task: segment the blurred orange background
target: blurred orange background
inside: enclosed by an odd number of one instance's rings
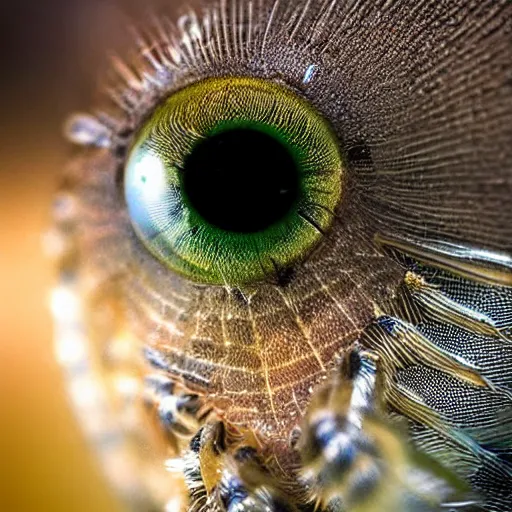
[[[129,38],[123,15],[128,8],[131,14],[139,8],[147,9],[147,3],[135,0],[112,3],[104,0],[46,0],[22,2],[2,2],[0,17],[3,22],[0,37],[0,56],[2,60],[0,83],[0,101],[2,116],[0,127],[0,390],[2,407],[0,429],[0,511],[117,511],[119,506],[101,475],[101,471],[70,409],[61,373],[53,354],[52,327],[48,304],[49,291],[55,279],[52,263],[44,257],[42,239],[51,222],[50,216],[52,197],[70,149],[61,136],[61,126],[67,115],[74,110],[87,110],[98,88],[98,78],[107,65],[107,50],[122,47]]]

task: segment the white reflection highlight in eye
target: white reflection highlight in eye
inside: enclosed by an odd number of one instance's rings
[[[163,191],[167,188],[164,164],[159,157],[152,154],[144,152],[141,156],[139,160],[134,163],[133,170],[132,185],[136,187],[141,200],[147,204],[151,204],[161,200]]]

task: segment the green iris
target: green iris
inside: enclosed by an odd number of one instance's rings
[[[132,223],[139,237],[150,252],[172,270],[198,283],[239,285],[261,280],[281,268],[287,268],[304,258],[329,228],[341,196],[343,168],[336,138],[327,122],[304,100],[286,88],[264,80],[249,78],[215,78],[196,83],[173,94],[156,110],[141,130],[130,153],[125,172],[125,194]]]

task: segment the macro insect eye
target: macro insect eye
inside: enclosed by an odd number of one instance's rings
[[[185,277],[199,283],[238,285],[261,280],[278,269],[287,268],[304,258],[330,227],[342,193],[343,165],[336,137],[328,123],[307,101],[286,88],[266,80],[230,77],[203,80],[173,93],[156,110],[140,131],[128,157],[125,172],[125,195],[132,224],[145,247],[166,266]]]
[[[70,141],[89,147],[69,164],[63,189],[71,207],[56,215],[63,253],[55,313],[60,357],[76,374],[76,382],[98,382],[98,404],[91,414],[90,394],[71,386],[86,426],[96,435],[98,422],[117,427],[114,465],[102,434],[98,443],[115,484],[139,510],[340,512],[350,510],[411,512],[458,508],[510,512],[512,474],[504,448],[510,440],[512,347],[511,179],[510,24],[512,3],[508,0],[425,2],[316,0],[210,0],[197,12],[187,12],[173,23],[163,11],[134,30],[136,47],[125,60],[115,56],[104,102],[90,114],[74,116],[66,129]]]

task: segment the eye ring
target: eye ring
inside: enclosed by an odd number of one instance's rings
[[[344,168],[336,136],[328,123],[308,102],[290,90],[267,80],[239,77],[209,78],[191,85],[169,96],[140,130],[132,147],[125,167],[124,190],[130,218],[135,231],[147,249],[167,267],[190,280],[203,284],[238,285],[259,281],[275,272],[276,267],[287,268],[302,260],[315,246],[330,227],[342,195]]]

